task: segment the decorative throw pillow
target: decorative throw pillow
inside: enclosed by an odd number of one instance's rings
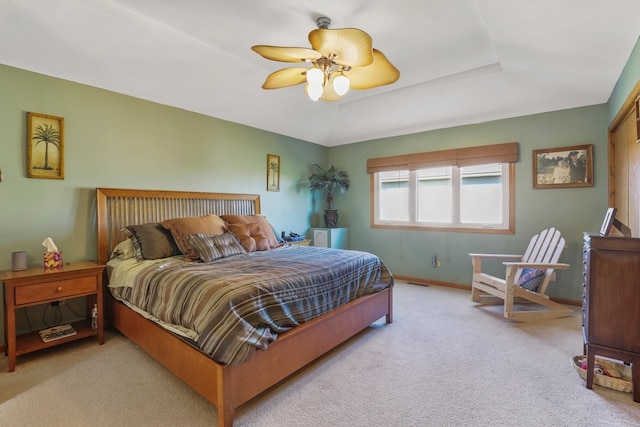
[[[164,258],[180,254],[180,253],[170,233],[158,223],[146,223],[148,224],[132,225],[123,228],[122,231],[132,242],[135,254],[138,261]]]
[[[131,239],[128,238],[117,244],[115,248],[113,249],[111,254],[110,259],[117,258],[124,260],[127,259],[132,258],[136,256],[135,250]]]
[[[210,214],[205,216],[195,217],[188,217],[169,219],[159,223],[166,229],[169,230],[181,252],[184,254],[187,260],[199,260],[200,254],[186,242],[186,236],[196,234],[222,235],[227,231],[225,222],[219,217],[215,215]]]
[[[269,250],[270,246],[261,226],[257,223],[241,224],[231,224],[229,227],[230,230],[238,239],[247,252],[262,251]]]
[[[229,224],[241,224],[258,223],[262,230],[268,243],[270,248],[275,248],[279,246],[278,238],[277,238],[273,228],[266,218],[262,215],[222,215],[221,218]]]
[[[537,292],[537,291],[543,280],[546,269],[540,268],[524,268],[516,284],[525,289]]]
[[[194,234],[186,237],[187,242],[198,252],[202,261],[209,262],[218,259],[240,254],[246,254],[246,250],[240,243],[233,233],[228,232],[222,235]]]

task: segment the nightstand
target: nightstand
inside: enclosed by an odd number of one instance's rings
[[[295,241],[289,242],[290,244],[300,246],[310,246],[311,242],[311,240],[303,240],[299,241]]]
[[[42,267],[29,269],[21,271],[6,271],[0,272],[0,279],[4,285],[5,353],[8,357],[9,372],[15,371],[16,356],[43,349],[90,336],[97,336],[100,345],[104,343],[103,325],[103,300],[102,277],[105,266],[92,262],[81,262],[64,265],[60,270],[46,270]],[[75,335],[44,343],[37,331],[17,336],[15,317],[16,309],[36,305],[54,302],[79,297],[87,297],[87,319],[72,323],[73,328],[77,331]],[[98,308],[98,328],[92,330],[90,312],[95,303]]]

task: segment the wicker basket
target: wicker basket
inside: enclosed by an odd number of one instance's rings
[[[628,393],[632,392],[632,384],[631,367],[608,359],[596,358],[596,362],[600,363],[605,370],[620,377],[610,376],[604,375],[597,373],[594,374],[594,383],[601,386]],[[574,356],[571,361],[572,365],[585,382],[587,374],[586,369],[582,369],[582,360],[585,356],[579,355],[581,356]]]

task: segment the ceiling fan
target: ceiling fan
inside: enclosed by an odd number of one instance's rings
[[[269,75],[262,86],[263,89],[277,89],[306,83],[306,93],[312,100],[337,101],[350,89],[365,90],[393,83],[399,79],[400,73],[388,60],[383,53],[372,47],[372,38],[365,32],[356,28],[330,29],[331,21],[328,17],[319,17],[316,21],[318,28],[310,32],[308,37],[313,49],[294,47],[285,47],[261,45],[252,46],[252,50],[269,60],[294,63],[299,62],[310,63],[312,67],[292,67],[279,70]]]

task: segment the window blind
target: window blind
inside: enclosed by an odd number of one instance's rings
[[[510,163],[517,162],[518,158],[518,142],[507,143],[428,152],[367,159],[367,172],[372,173],[397,170],[410,170],[421,169],[444,166],[455,166],[462,167],[495,163]]]

